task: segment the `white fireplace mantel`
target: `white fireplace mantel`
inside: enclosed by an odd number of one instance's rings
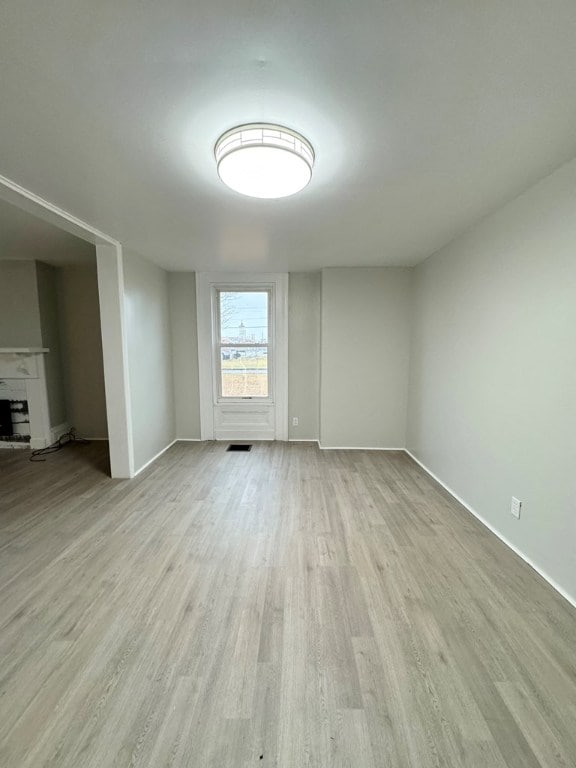
[[[33,347],[13,347],[11,348],[0,348],[0,380],[25,380],[30,424],[30,445],[31,449],[43,448],[51,444],[52,438],[45,370],[44,355],[49,352],[49,348]]]

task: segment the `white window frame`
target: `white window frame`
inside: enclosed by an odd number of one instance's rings
[[[234,403],[238,405],[242,403],[275,408],[275,440],[288,440],[288,273],[223,273],[197,272],[196,279],[199,380],[200,390],[200,423],[202,440],[214,440],[214,406]],[[224,290],[231,287],[235,290],[268,289],[272,292],[273,311],[269,328],[269,344],[273,349],[271,369],[269,373],[270,398],[233,399],[225,398],[219,401],[215,387],[215,358],[214,341],[218,336],[218,329],[214,328],[215,319],[214,304],[217,288]]]
[[[249,402],[274,404],[274,348],[275,330],[274,315],[275,293],[273,285],[237,286],[213,285],[212,310],[214,314],[213,323],[213,364],[215,374],[213,378],[214,394],[214,403],[220,403]],[[221,330],[219,294],[223,292],[259,292],[268,294],[267,312],[268,316],[267,342],[263,343],[253,342],[222,344],[220,334]],[[267,347],[267,363],[268,393],[267,397],[251,396],[230,397],[222,395],[221,349],[226,348],[260,348]]]

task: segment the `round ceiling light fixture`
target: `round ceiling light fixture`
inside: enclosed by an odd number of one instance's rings
[[[281,198],[297,193],[305,187],[310,181],[315,158],[314,151],[311,145],[302,135],[288,128],[273,124],[255,123],[235,127],[221,135],[215,145],[214,152],[219,176],[228,187],[244,195],[259,198]]]

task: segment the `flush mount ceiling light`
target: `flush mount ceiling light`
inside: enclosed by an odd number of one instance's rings
[[[224,133],[216,143],[214,151],[219,176],[228,187],[244,195],[260,198],[279,198],[291,195],[303,189],[310,181],[315,158],[312,146],[303,136],[294,131],[278,125],[258,123],[238,126]]]

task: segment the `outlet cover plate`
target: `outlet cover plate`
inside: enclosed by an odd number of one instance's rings
[[[512,515],[518,519],[520,518],[522,506],[522,502],[518,499],[516,497],[512,497],[510,510]]]

